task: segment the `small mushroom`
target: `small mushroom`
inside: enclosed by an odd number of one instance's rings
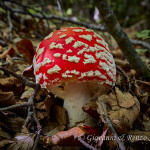
[[[90,99],[94,94],[89,85],[90,84],[97,84],[99,88],[100,94],[101,94],[102,89],[111,87],[115,84],[116,76],[116,68],[114,60],[109,50],[107,43],[103,40],[101,36],[95,33],[91,30],[81,27],[66,27],[51,33],[41,42],[37,48],[36,53],[33,60],[34,72],[36,78],[36,82],[40,84],[44,88],[46,88],[51,91],[59,97],[64,98],[64,106],[67,111],[69,119],[68,127],[71,127],[83,124],[87,125],[91,125],[93,119],[81,109]]]

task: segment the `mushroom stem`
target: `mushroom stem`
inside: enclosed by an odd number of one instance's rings
[[[83,111],[82,107],[87,104],[88,100],[92,97],[92,93],[88,86],[87,82],[69,82],[65,85],[64,90],[64,108],[66,108],[68,115],[69,120],[68,126],[69,128],[75,126],[83,124],[86,125],[92,125],[93,123],[92,117],[88,115],[88,114]]]

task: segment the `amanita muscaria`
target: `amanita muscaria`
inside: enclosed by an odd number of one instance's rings
[[[98,84],[101,92],[101,89],[110,87],[115,84],[116,76],[116,68],[115,63],[113,57],[110,52],[106,42],[103,40],[101,36],[95,33],[91,30],[81,27],[66,27],[51,33],[41,42],[37,48],[36,53],[34,57],[33,63],[34,69],[34,73],[36,77],[36,82],[40,84],[44,88],[46,88],[51,91],[59,97],[64,98],[64,106],[67,110],[69,121],[68,126],[70,127],[75,126],[79,124],[91,124],[91,119],[82,109],[82,108],[94,94],[89,85],[89,83]]]

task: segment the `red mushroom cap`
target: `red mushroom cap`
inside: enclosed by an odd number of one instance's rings
[[[34,68],[34,73],[36,77],[36,82],[42,85],[42,87],[46,87],[48,85],[58,85],[65,81],[69,82],[70,81],[89,81],[94,80],[100,83],[105,83],[109,85],[114,85],[116,78],[116,68],[114,60],[108,48],[107,43],[103,40],[101,36],[98,35],[91,30],[81,27],[66,27],[51,33],[41,42],[37,48],[36,54],[35,54],[33,62]]]

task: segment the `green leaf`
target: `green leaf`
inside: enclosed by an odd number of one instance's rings
[[[138,32],[136,36],[139,38],[145,39],[150,38],[150,34],[149,36],[150,32],[150,30],[145,30],[141,31],[139,34]]]
[[[148,51],[147,49],[143,49],[137,48],[136,51],[138,53],[144,53]]]
[[[72,8],[68,8],[66,12],[66,15],[72,15]]]

